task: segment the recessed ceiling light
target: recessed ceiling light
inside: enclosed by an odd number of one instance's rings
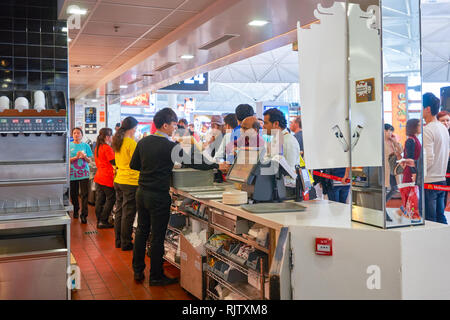
[[[73,40],[70,38],[68,38],[68,42],[71,42]]]
[[[181,59],[189,60],[194,58],[194,55],[186,54],[184,55],[183,56],[182,54]]]
[[[61,30],[63,31],[61,32],[67,32],[68,30],[68,28],[67,27],[63,27]]]
[[[257,27],[263,26],[269,23],[269,21],[263,20],[254,20],[248,23],[249,26],[259,26]]]
[[[126,89],[129,87],[126,85],[120,85],[120,88],[122,89]]]
[[[75,5],[72,5],[68,7],[67,12],[69,14],[81,15],[85,15],[87,12],[87,10],[85,9],[83,9]]]
[[[91,99],[91,102],[95,102],[94,103],[99,101],[97,99],[93,99],[92,101]]]

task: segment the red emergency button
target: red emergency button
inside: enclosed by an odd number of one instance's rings
[[[316,253],[317,255],[328,256],[332,256],[332,239],[328,238],[316,238],[316,242],[315,240],[316,246]]]

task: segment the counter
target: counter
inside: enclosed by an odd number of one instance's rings
[[[226,205],[217,200],[205,200],[197,199],[187,192],[171,188],[173,194],[199,201],[209,208],[213,208],[262,225],[271,229],[268,251],[271,270],[276,264],[285,266],[275,268],[279,274],[279,298],[288,299],[450,299],[450,280],[432,271],[439,265],[441,269],[450,266],[450,250],[440,250],[445,243],[450,243],[450,226],[426,221],[426,225],[386,230],[352,221],[350,205],[324,200],[316,200],[301,203],[307,210],[298,212],[254,214],[246,211],[237,206]],[[331,239],[333,250],[332,256],[316,255],[316,238]],[[288,240],[280,243],[284,229],[288,231]],[[236,235],[237,240],[245,240],[242,236]],[[269,297],[266,289],[265,296]],[[210,222],[210,227],[215,228]],[[230,232],[225,233],[234,236]]]

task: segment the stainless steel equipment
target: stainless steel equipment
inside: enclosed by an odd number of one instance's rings
[[[71,297],[66,285],[67,269],[70,263],[69,229],[70,219],[67,214],[69,201],[64,196],[69,178],[68,136],[66,106],[59,105],[59,109],[44,110],[40,112],[36,110],[26,110],[22,111],[7,109],[0,113],[0,289],[0,299],[66,299]],[[19,284],[27,279],[25,287]],[[9,271],[14,270],[14,275]]]

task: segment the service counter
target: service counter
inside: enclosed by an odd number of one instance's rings
[[[207,260],[211,257],[218,259],[247,275],[250,283],[250,271],[260,272],[255,276],[259,283],[251,285],[237,283],[231,284],[211,271],[204,259],[203,272],[206,278],[206,293],[203,298],[220,299],[209,283],[218,283],[227,289],[234,290],[245,299],[341,299],[450,299],[450,281],[434,269],[450,264],[450,250],[442,250],[442,245],[450,242],[450,228],[446,225],[429,222],[422,226],[386,230],[351,221],[350,205],[323,200],[302,202],[305,211],[256,214],[245,211],[239,206],[225,205],[219,200],[197,199],[187,192],[172,188],[171,193],[175,199],[186,198],[197,202],[205,207],[208,214],[208,235],[223,233],[268,255],[268,270],[252,270],[245,264],[239,264],[229,253],[207,249]],[[246,235],[232,230],[235,225],[223,226],[220,219],[213,217],[223,215],[236,222],[242,220],[261,225],[270,229],[266,246],[249,239]]]

